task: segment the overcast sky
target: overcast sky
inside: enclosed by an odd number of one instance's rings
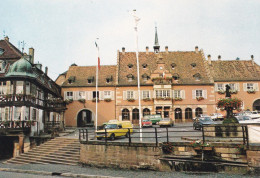
[[[170,51],[193,51],[196,45],[204,50],[205,55],[211,54],[213,60],[216,60],[218,55],[221,55],[223,60],[232,60],[238,57],[242,60],[248,60],[253,53],[255,60],[260,65],[260,0],[204,0],[102,0],[1,0],[0,5],[0,37],[3,38],[4,34],[9,36],[11,43],[18,47],[19,41],[25,41],[25,52],[28,52],[29,47],[35,47],[35,61],[49,67],[49,76],[55,80],[59,74],[67,70],[72,63],[85,66],[93,65],[97,65],[97,54],[95,44],[96,38],[99,38],[98,42],[100,49],[101,65],[116,65],[117,51],[125,47],[127,51],[135,51],[134,21],[129,12],[136,8],[137,14],[141,19],[138,26],[139,34],[139,50],[144,52],[147,45],[152,50],[154,43],[155,22],[157,24],[159,41],[162,51],[166,45]]]

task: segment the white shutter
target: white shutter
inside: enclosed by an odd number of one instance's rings
[[[247,91],[247,83],[243,83],[243,90],[246,91]]]
[[[64,91],[64,100],[68,99],[67,98],[67,94],[66,96],[67,92]]]
[[[153,98],[156,98],[156,90],[154,90],[153,93]]]
[[[207,99],[207,90],[203,90],[203,95],[204,99]]]
[[[196,90],[192,90],[192,99],[196,99]]]
[[[181,90],[181,98],[184,99],[185,99],[185,90]]]
[[[127,91],[123,91],[123,100],[126,100],[127,95]]]
[[[174,90],[172,90],[172,97],[174,100]]]
[[[218,91],[218,85],[219,84],[215,83],[215,91]]]
[[[93,99],[93,91],[89,91],[88,94],[88,99],[91,100]]]
[[[141,90],[140,94],[141,92],[141,99],[143,99],[144,91],[145,90]]]
[[[111,93],[111,100],[112,100],[116,99],[114,97],[114,91],[110,91]]]
[[[138,91],[134,91],[134,99],[136,99],[137,101],[138,97]]]
[[[149,93],[150,100],[151,99],[153,98],[153,90],[150,90]]]
[[[104,100],[104,92],[103,91],[99,91],[99,98],[100,100]]]
[[[73,100],[77,100],[78,94],[78,92],[73,92]]]
[[[259,91],[258,83],[254,83],[254,87],[255,91]]]
[[[240,91],[240,87],[239,83],[236,83],[235,85],[235,89],[238,91]]]

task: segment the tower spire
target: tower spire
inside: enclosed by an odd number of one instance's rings
[[[160,47],[158,39],[157,28],[157,26],[155,26],[155,39],[154,48],[154,52],[157,53],[160,51]]]

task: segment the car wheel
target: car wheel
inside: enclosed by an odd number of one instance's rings
[[[112,141],[115,140],[115,135],[113,133],[110,137],[110,138]]]
[[[127,138],[129,138],[129,132],[127,132],[125,136]]]

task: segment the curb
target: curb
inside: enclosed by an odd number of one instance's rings
[[[5,168],[0,168],[0,173],[1,171],[4,172],[13,172],[18,173],[33,174],[42,175],[55,176],[72,177],[90,178],[121,178],[119,177],[108,176],[94,175],[79,174],[69,173],[64,173],[52,172],[44,171],[28,170],[17,169]]]

